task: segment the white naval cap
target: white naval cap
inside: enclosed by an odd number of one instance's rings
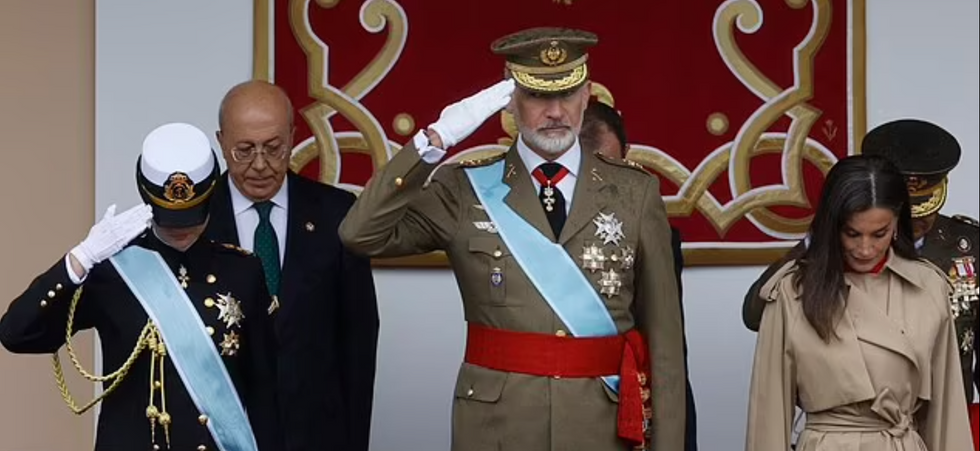
[[[205,133],[192,125],[184,123],[168,123],[153,130],[145,137],[142,150],[137,166],[137,180],[141,197],[153,207],[154,219],[159,226],[176,228],[196,226],[204,223],[208,216],[210,199],[219,176],[219,168],[215,154]]]

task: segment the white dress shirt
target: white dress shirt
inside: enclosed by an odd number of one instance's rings
[[[249,251],[254,251],[254,235],[260,219],[257,210],[253,207],[254,202],[245,197],[231,180],[227,180],[231,197],[233,211],[240,247]],[[288,176],[278,192],[271,200],[274,205],[270,213],[270,221],[276,233],[278,242],[280,261],[280,266],[284,263],[288,213]]]

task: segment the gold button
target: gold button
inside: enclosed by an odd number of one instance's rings
[[[401,187],[404,183],[404,182],[403,178],[399,177],[398,177],[396,178],[395,178],[394,182],[396,186]]]
[[[473,396],[475,392],[473,388],[470,388],[467,392],[467,397],[471,397]]]
[[[493,252],[493,256],[496,258],[500,258],[503,254],[501,253],[503,252],[498,249]]]
[[[47,306],[48,305],[47,301],[43,300],[40,301],[40,306],[43,308]]]
[[[207,298],[204,300],[204,304],[207,308],[211,308],[214,307],[215,303],[216,302],[212,299],[214,298]]]
[[[159,389],[163,386],[162,385],[160,381],[154,381],[154,388]]]
[[[207,449],[205,445],[199,445],[197,448],[198,451],[206,451]]]
[[[159,451],[160,450],[160,446],[158,445],[154,445],[153,448],[155,451]]]
[[[208,416],[201,414],[198,419],[200,424],[203,425],[208,425],[206,424],[210,421],[209,420]]]
[[[49,291],[47,294],[49,298],[54,298],[56,295],[55,291]]]
[[[215,283],[217,279],[215,278],[217,277],[212,274],[208,274],[206,278],[207,283],[212,284],[214,284]]]
[[[560,329],[556,332],[556,336],[561,337],[566,337],[567,335],[567,334],[564,330],[560,330]]]
[[[213,327],[208,326],[207,328],[206,326],[206,330],[208,334],[213,336],[215,331]]]

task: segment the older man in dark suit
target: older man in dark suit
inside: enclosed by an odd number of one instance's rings
[[[348,253],[338,239],[337,228],[356,198],[352,193],[301,177],[289,170],[289,159],[293,145],[293,108],[287,95],[279,87],[262,81],[250,81],[231,88],[221,103],[217,136],[228,167],[215,194],[213,211],[207,234],[214,239],[234,243],[260,256],[270,290],[276,301],[269,313],[275,316],[276,331],[280,343],[278,381],[288,451],[334,450],[368,451],[379,324],[375,290],[369,260]]]

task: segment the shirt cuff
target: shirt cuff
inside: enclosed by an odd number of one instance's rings
[[[446,151],[433,146],[430,143],[423,130],[421,130],[413,137],[413,142],[419,153],[421,159],[428,164],[435,164],[442,160],[446,153]]]
[[[77,285],[81,285],[87,277],[87,274],[80,278],[78,278],[72,267],[70,259],[70,253],[65,255],[65,262],[66,268],[69,278],[73,284]]]

